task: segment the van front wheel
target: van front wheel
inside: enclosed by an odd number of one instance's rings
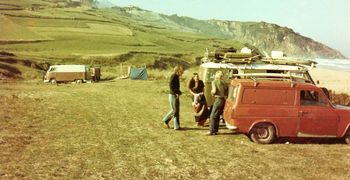
[[[57,83],[56,78],[55,80],[54,78],[50,80],[51,84],[56,84]]]
[[[274,126],[270,125],[271,124],[267,124],[263,123],[265,124],[259,124],[254,126],[250,132],[250,137],[253,142],[261,144],[269,144],[273,142],[275,140],[276,136],[275,130]]]
[[[345,137],[344,138],[346,143],[350,145],[350,128],[345,135]]]

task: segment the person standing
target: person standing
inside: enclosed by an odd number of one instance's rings
[[[207,103],[204,94],[204,85],[203,81],[199,79],[199,77],[198,73],[193,73],[193,77],[191,79],[188,84],[188,87],[193,98],[192,106],[194,107],[195,122],[197,122],[197,125],[200,126],[204,126],[204,125],[206,121],[209,116],[209,111],[207,107]]]
[[[169,85],[170,90],[169,97],[169,101],[171,109],[168,113],[163,119],[164,127],[166,128],[170,128],[169,125],[170,120],[174,117],[174,130],[179,130],[180,128],[180,119],[179,115],[180,109],[180,96],[182,93],[180,90],[180,78],[184,71],[182,66],[179,65],[174,68],[174,73],[171,75]]]
[[[193,107],[198,101],[199,96],[201,96],[204,95],[204,85],[203,81],[199,79],[199,77],[198,73],[193,73],[193,76],[189,82],[188,85],[189,90],[193,97],[193,105],[192,103]],[[203,96],[202,99],[204,101],[205,101],[205,97]]]
[[[227,85],[223,79],[223,72],[221,71],[217,71],[215,75],[215,79],[212,83],[212,88],[211,93],[215,98],[210,116],[210,132],[207,133],[207,135],[217,135],[218,133],[220,118],[220,117],[223,113],[224,106],[225,102],[225,94],[228,88]]]

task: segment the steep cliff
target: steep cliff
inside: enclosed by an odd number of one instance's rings
[[[241,22],[212,20],[207,22],[217,27],[220,32],[229,37],[231,37],[239,41],[246,42],[255,46],[264,51],[269,52],[273,50],[280,50],[285,52],[288,56],[299,57],[311,57],[334,58],[346,58],[340,52],[327,46],[312,39],[301,35],[295,32],[291,29],[287,27],[282,27],[278,25],[264,22]]]
[[[248,43],[258,48],[262,51],[269,52],[276,50],[282,51],[289,56],[295,57],[322,58],[347,58],[342,53],[317,41],[307,37],[303,36],[300,34],[287,27],[282,27],[278,25],[265,22],[249,22],[233,21],[211,20],[198,20],[193,18],[174,15],[167,15],[161,14],[131,6],[132,7],[114,7],[115,10],[135,19],[155,25],[168,27],[184,31],[195,32],[219,38],[226,38],[239,41],[243,43]]]

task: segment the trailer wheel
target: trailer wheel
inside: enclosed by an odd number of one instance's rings
[[[52,78],[54,79],[50,79],[50,83],[53,84],[57,84],[57,83],[56,79]]]
[[[83,81],[79,79],[79,80],[74,81],[78,84],[81,84],[82,82]]]
[[[250,132],[250,137],[253,142],[260,144],[269,144],[273,142],[275,140],[276,136],[276,131],[273,125],[265,123],[261,124],[258,124],[254,126]]]

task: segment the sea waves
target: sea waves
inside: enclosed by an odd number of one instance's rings
[[[350,60],[346,59],[320,59],[318,58],[314,60],[317,62],[317,66],[316,67],[328,69],[334,70],[338,70],[343,71],[350,72]]]

